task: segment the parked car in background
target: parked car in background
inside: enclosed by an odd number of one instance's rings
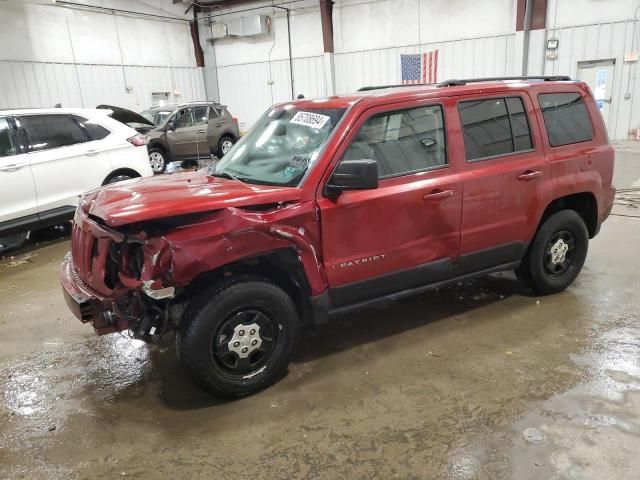
[[[85,192],[107,184],[153,174],[148,161],[145,138],[133,129],[109,117],[107,110],[71,109],[54,108],[0,111],[0,237],[12,237],[14,244],[18,234],[70,220],[73,216],[79,197]]]
[[[177,332],[178,356],[194,379],[215,395],[234,397],[253,393],[282,378],[301,330],[326,322],[329,317],[493,272],[512,270],[538,295],[563,291],[576,279],[586,259],[590,238],[596,236],[611,210],[615,193],[612,183],[614,156],[602,118],[588,85],[562,77],[524,78],[519,81],[454,80],[434,85],[387,88],[317,100],[301,100],[273,106],[211,172],[195,172],[141,181],[125,188],[114,185],[85,195],[75,215],[71,255],[67,255],[59,273],[67,303],[79,320],[91,323],[99,335],[128,329],[134,337],[150,341],[173,329]]]
[[[155,124],[156,128],[146,132],[149,138],[148,148],[149,158],[154,173],[164,172],[168,163],[172,161],[196,161],[202,158],[209,158],[212,154],[222,158],[231,148],[240,136],[237,119],[230,114],[226,106],[211,102],[194,102],[186,104],[157,106],[144,111],[139,114]]]

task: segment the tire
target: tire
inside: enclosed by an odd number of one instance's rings
[[[134,177],[126,174],[122,174],[120,175],[116,175],[108,179],[104,184],[107,185],[112,184],[131,179],[136,177]]]
[[[217,154],[218,158],[222,158],[231,148],[234,145],[235,141],[232,137],[228,135],[224,135],[218,142],[218,149]]]
[[[580,272],[585,262],[588,249],[589,237],[587,228],[583,220],[578,213],[573,210],[561,210],[548,218],[538,230],[526,256],[517,272],[518,277],[536,293],[544,295],[561,292],[571,285]]]
[[[156,147],[149,149],[149,159],[152,170],[154,174],[158,174],[162,173],[166,170],[167,162],[167,156],[164,150]]]
[[[245,279],[231,279],[221,283],[207,295],[195,298],[183,317],[183,326],[178,330],[177,345],[178,357],[184,367],[198,384],[213,395],[224,398],[235,398],[255,393],[276,382],[286,372],[295,344],[298,332],[298,314],[293,301],[282,289],[268,282]]]

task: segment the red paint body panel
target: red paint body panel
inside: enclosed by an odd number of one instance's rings
[[[163,176],[115,184],[86,194],[76,215],[72,241],[73,258],[60,271],[63,288],[72,298],[79,290],[104,311],[113,302],[143,288],[186,287],[200,274],[214,271],[238,261],[285,249],[295,252],[313,296],[319,296],[328,290],[442,260],[455,266],[463,256],[505,244],[531,242],[545,209],[557,198],[587,191],[596,197],[598,223],[605,221],[613,202],[613,150],[608,141],[604,124],[587,85],[577,82],[492,82],[450,87],[420,86],[372,91],[321,100],[302,100],[294,102],[299,109],[342,108],[348,109],[330,137],[316,162],[297,188],[254,185],[192,173]],[[448,163],[445,167],[381,180],[376,190],[347,191],[328,199],[322,191],[353,137],[368,118],[376,113],[432,104],[440,104],[444,112]],[[458,110],[459,101],[520,95],[524,103],[533,142],[533,150],[468,163]],[[581,92],[594,125],[594,138],[587,142],[551,148],[537,97],[538,93]],[[110,289],[105,280],[105,263],[114,244],[120,247],[119,283]],[[150,227],[154,220],[199,213],[159,232]],[[133,244],[141,245],[144,262],[138,276],[128,266],[134,257]],[[124,328],[126,321],[113,328]]]

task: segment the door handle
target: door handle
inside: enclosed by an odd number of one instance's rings
[[[517,176],[518,180],[528,181],[531,180],[541,177],[543,173],[539,171],[528,170]]]
[[[9,172],[18,170],[27,165],[23,163],[13,163],[15,164],[10,164],[3,167],[0,167],[0,171],[5,171]]]
[[[445,190],[437,189],[423,196],[423,200],[438,200],[447,198],[453,195],[455,191],[451,190]]]
[[[97,150],[93,150],[93,149],[85,152],[85,155],[88,156],[94,156],[98,154],[99,152]]]
[[[207,132],[204,130],[200,130],[196,132],[199,134],[203,134]]]

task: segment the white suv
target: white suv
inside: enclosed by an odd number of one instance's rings
[[[56,224],[72,218],[80,195],[84,192],[112,182],[153,174],[148,159],[145,138],[133,129],[109,117],[110,110],[68,109],[54,108],[4,111],[0,111],[0,237],[6,236]]]

